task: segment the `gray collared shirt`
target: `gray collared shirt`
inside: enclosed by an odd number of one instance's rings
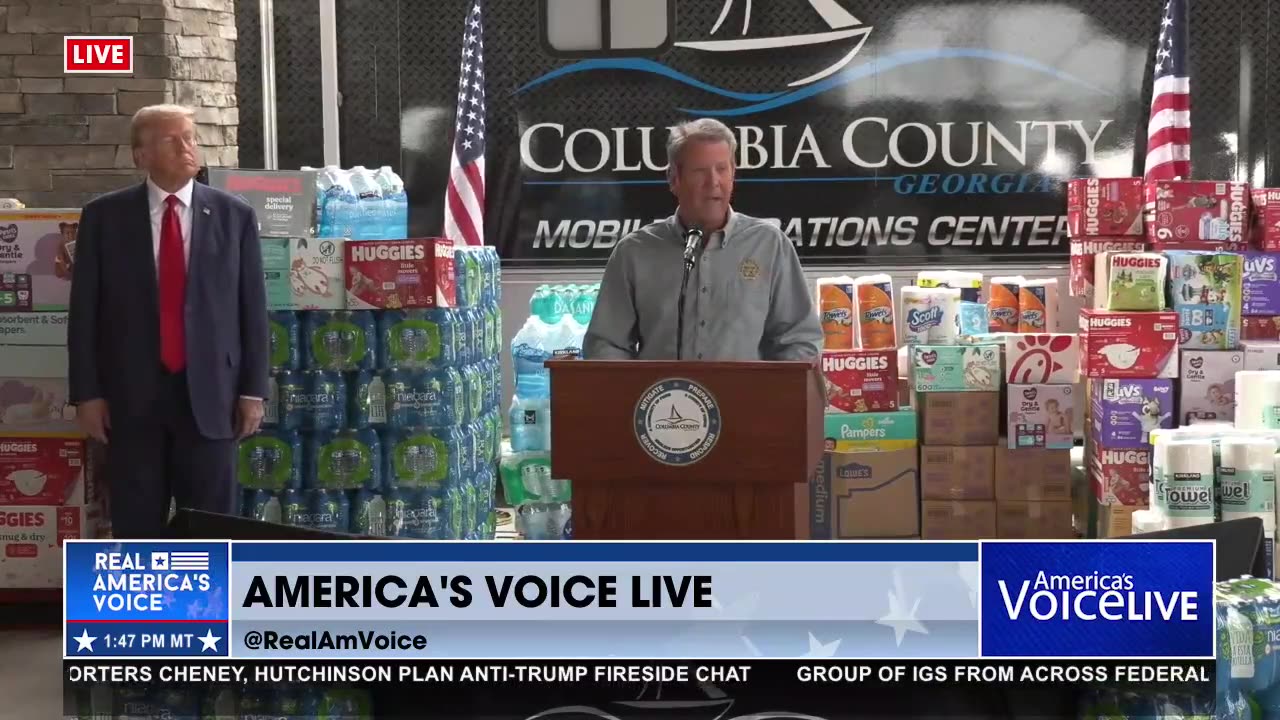
[[[688,282],[684,322],[683,359],[708,361],[811,360],[819,355],[822,339],[820,323],[794,246],[775,225],[732,211],[725,229],[709,235]],[[608,262],[583,347],[584,358],[599,360],[628,359],[659,360],[675,359],[679,293],[683,268],[684,228],[676,215],[636,231],[619,241]]]

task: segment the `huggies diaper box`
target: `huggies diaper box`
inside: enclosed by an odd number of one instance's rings
[[[51,506],[19,505],[15,506],[0,506],[0,589],[36,589],[57,588],[62,586],[63,550],[64,540],[94,537],[86,515],[86,509],[81,506]]]
[[[1179,328],[1177,313],[1169,311],[1153,312],[1121,312],[1087,309],[1081,311],[1080,326],[1080,353],[1081,375],[1091,378],[1173,378],[1177,376]]]
[[[65,347],[0,345],[0,367],[7,377],[0,378],[0,433],[59,433],[76,432],[75,407],[69,403],[67,380],[67,351]]]
[[[1094,447],[1089,469],[1096,499],[1101,505],[1119,505],[1145,507],[1149,499],[1149,490],[1151,447],[1129,448]]]
[[[1143,211],[1144,195],[1142,178],[1091,178],[1072,179],[1067,182],[1067,208],[1068,234],[1073,238],[1088,238],[1118,236],[1141,236],[1143,231]]]
[[[346,301],[348,309],[390,309],[452,307],[456,304],[456,281],[454,265],[454,246],[452,240],[437,238],[424,239],[347,241],[344,245]]]
[[[897,380],[898,376],[897,351],[893,349],[879,350],[843,350],[822,352],[821,365],[826,385],[828,412],[853,413],[892,411],[898,408]]]
[[[1070,242],[1070,295],[1082,298],[1085,306],[1093,306],[1096,292],[1095,284],[1097,256],[1110,252],[1132,253],[1143,252],[1146,248],[1146,244],[1142,237],[1101,238],[1073,238]]]
[[[1247,247],[1250,206],[1249,188],[1246,183],[1230,182],[1160,180],[1146,184],[1145,195],[1149,215],[1146,221],[1146,239],[1159,249],[1226,250],[1243,250]]]
[[[16,437],[0,436],[0,506],[33,505],[83,505],[86,501],[85,475],[86,463],[85,441],[79,438],[63,437]]]

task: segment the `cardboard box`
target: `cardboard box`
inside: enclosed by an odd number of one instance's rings
[[[909,409],[880,413],[831,413],[824,416],[824,427],[825,449],[829,452],[882,452],[916,448],[917,444],[918,430],[916,411]]]
[[[452,307],[456,304],[456,281],[454,265],[454,246],[451,240],[430,237],[430,239],[348,241],[343,245],[347,309],[388,309]]]
[[[1042,448],[1051,449],[1069,449],[1074,446],[1075,408],[1075,385],[1027,384],[1009,384],[1008,389],[1007,440],[1009,448],[1026,449]]]
[[[995,501],[964,500],[950,501],[927,500],[921,502],[921,537],[927,540],[968,540],[991,539],[997,537]]]
[[[996,501],[996,524],[997,536],[1002,539],[1075,539],[1071,501],[1034,502],[1024,501]]]
[[[1200,250],[1242,250],[1246,248],[1249,217],[1249,191],[1247,183],[1203,181],[1158,180],[1147,184],[1145,190],[1146,205],[1150,208],[1145,227],[1147,240],[1160,250],[1175,249]]]
[[[211,168],[209,172],[210,185],[236,196],[254,208],[258,222],[260,235],[264,237],[290,238],[295,237],[314,237],[315,231],[317,196],[316,171],[239,170]]]
[[[892,411],[898,408],[897,382],[898,378],[897,349],[861,350],[824,351],[821,358],[821,365],[826,384],[828,412],[852,413]]]
[[[290,276],[293,307],[300,310],[342,310],[346,308],[346,299],[344,269],[344,249],[346,238],[324,238],[320,239],[294,238],[290,242],[291,271]]]
[[[1072,494],[1072,465],[1069,450],[1027,449],[1009,449],[1007,443],[994,447],[994,486],[996,499],[1000,501],[1070,501]]]
[[[924,444],[943,446],[993,446],[998,442],[1001,411],[1000,393],[957,392],[953,393],[920,393],[916,395],[922,430],[921,436]]]
[[[68,355],[66,346],[8,346],[0,345],[0,371],[5,376],[17,378],[38,378],[64,380],[68,377]]]
[[[65,347],[67,342],[67,312],[15,312],[13,313],[0,313],[0,345],[25,345]]]
[[[74,251],[81,211],[74,209],[20,210],[0,211],[0,312],[64,311],[68,309]]]
[[[86,457],[85,441],[78,438],[56,437],[0,437],[0,506],[31,505],[84,505],[86,501],[85,463]]]
[[[1105,379],[1091,384],[1090,430],[1102,448],[1149,448],[1149,434],[1153,429],[1173,427],[1173,382],[1166,379]]]
[[[90,538],[93,534],[83,507],[67,506],[0,506],[0,589],[34,589],[57,588],[62,586],[63,555],[62,548],[65,540]]]
[[[1150,448],[1107,448],[1099,446],[1093,449],[1089,464],[1095,499],[1103,505],[1121,505],[1145,507],[1149,500],[1149,489],[1151,452]]]
[[[1165,253],[1169,266],[1169,294],[1173,301],[1173,308],[1179,315],[1180,343],[1181,349],[1235,349],[1239,347],[1243,288],[1243,258],[1240,254],[1175,251]]]
[[[1251,252],[1245,254],[1243,261],[1242,284],[1242,311],[1244,316],[1273,316],[1280,315],[1280,270],[1277,255],[1263,252]],[[1280,199],[1275,206],[1280,214]]]
[[[276,238],[264,237],[260,239],[262,261],[266,287],[267,306],[269,310],[293,310],[290,276],[290,241],[286,238]]]
[[[994,447],[938,446],[924,445],[920,449],[920,487],[921,497],[926,500],[994,500]]]
[[[1254,341],[1246,341],[1242,343],[1243,349],[1243,366],[1235,369],[1239,370],[1280,370],[1280,342]],[[1228,402],[1234,402],[1232,397]]]
[[[1181,381],[1178,386],[1178,425],[1189,425],[1197,421],[1219,421],[1232,422],[1234,417],[1234,378],[1237,371],[1248,369],[1249,349],[1242,351],[1238,350],[1226,351],[1184,350],[1181,354]],[[1267,358],[1266,348],[1272,347],[1276,350],[1270,356],[1278,362],[1276,368],[1280,370],[1280,345],[1257,345],[1253,346],[1259,359]]]
[[[1242,318],[1242,329],[1241,334],[1242,340],[1254,340],[1275,342],[1280,340],[1280,315],[1274,316],[1255,316]]]
[[[1075,382],[1079,369],[1079,344],[1077,335],[1061,333],[1045,333],[1041,334],[1011,334],[1004,337],[1004,365],[1007,370],[1005,378],[1009,383],[1028,384],[1067,384]]]
[[[916,345],[911,348],[911,358],[914,389],[918,392],[983,392],[998,391],[1001,383],[1001,346],[989,345],[948,346],[942,345]]]
[[[1091,178],[1070,179],[1067,183],[1067,231],[1071,238],[1119,236],[1141,236],[1143,232],[1143,178],[1137,177],[1121,178]]]
[[[1073,238],[1070,242],[1070,266],[1069,289],[1070,295],[1081,298],[1083,307],[1093,307],[1095,294],[1095,264],[1097,256],[1106,252],[1143,252],[1147,247],[1144,237],[1112,237],[1110,238]]]
[[[1086,309],[1081,311],[1080,326],[1080,358],[1082,375],[1091,378],[1175,378],[1178,373],[1177,355],[1179,335],[1178,314],[1169,311],[1155,312],[1120,312]]]
[[[917,453],[915,447],[889,452],[824,453],[823,465],[809,485],[808,518],[811,539],[904,538],[918,536],[920,532],[917,478]]]
[[[1098,505],[1095,529],[1096,536],[1103,539],[1110,538],[1126,537],[1132,535],[1132,516],[1135,511],[1145,509],[1145,506],[1128,506],[1111,504],[1113,505]]]
[[[1252,204],[1252,219],[1251,236],[1253,248],[1269,252],[1280,252],[1280,189],[1253,188],[1251,192]]]

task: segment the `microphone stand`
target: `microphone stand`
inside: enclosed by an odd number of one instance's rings
[[[683,257],[683,273],[681,287],[678,300],[676,357],[677,361],[683,360],[683,332],[687,287],[691,272],[696,264],[696,253],[701,243],[703,235],[701,230],[697,228],[691,228],[685,232],[685,247]]]

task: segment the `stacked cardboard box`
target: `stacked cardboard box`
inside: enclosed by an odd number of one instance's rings
[[[917,415],[912,409],[880,413],[834,413],[826,415],[824,425],[826,445],[822,466],[809,487],[809,517],[810,537],[815,539],[892,538],[914,538],[920,536],[917,460]]]

